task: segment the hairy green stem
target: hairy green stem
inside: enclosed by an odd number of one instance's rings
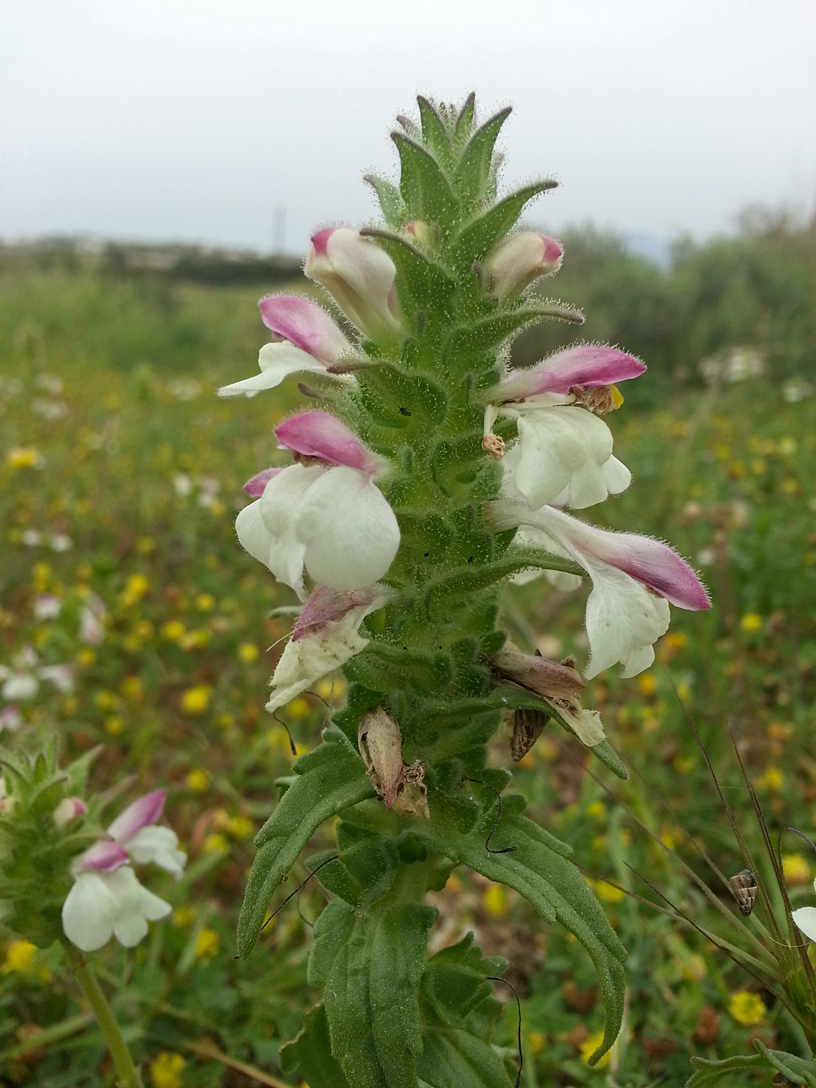
[[[65,941],[64,949],[74,977],[82,993],[89,1005],[98,1024],[113,1061],[117,1076],[118,1083],[125,1088],[144,1088],[142,1079],[123,1037],[114,1013],[101,988],[90,964],[81,953]]]

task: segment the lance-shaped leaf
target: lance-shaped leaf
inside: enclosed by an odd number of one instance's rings
[[[734,1080],[734,1075],[749,1071],[768,1067],[759,1055],[740,1055],[717,1061],[711,1061],[694,1055],[689,1059],[694,1072],[686,1083],[685,1088],[729,1088],[736,1083],[740,1083],[740,1079]]]
[[[753,1045],[759,1053],[771,1067],[783,1076],[794,1083],[803,1085],[807,1088],[816,1088],[816,1062],[812,1059],[804,1059],[786,1052],[768,1048],[760,1039],[753,1039]]]
[[[447,227],[459,216],[459,202],[440,166],[428,151],[402,133],[394,132],[391,137],[397,147],[401,163],[400,191],[412,216],[433,223],[437,223],[443,228]]]
[[[508,107],[492,117],[479,128],[469,141],[456,170],[455,180],[459,191],[468,203],[475,202],[484,196],[491,176],[491,168],[495,144],[502,127],[512,109]]]
[[[419,1019],[418,988],[425,968],[428,932],[437,914],[436,910],[413,902],[388,906],[360,916],[348,940],[337,952],[328,975],[324,996],[333,1053],[354,1088],[417,1088],[415,1060],[423,1048]]]
[[[446,127],[433,105],[428,99],[420,95],[417,99],[419,110],[423,142],[433,155],[437,156],[444,166],[448,167],[451,160],[452,150]]]
[[[603,1042],[593,1056],[595,1062],[612,1046],[622,1023],[625,982],[623,966],[626,952],[610,925],[600,905],[576,867],[546,842],[540,828],[524,816],[511,813],[503,816],[491,838],[491,850],[511,846],[516,849],[507,853],[491,853],[486,849],[485,836],[490,830],[490,823],[483,820],[475,830],[465,836],[447,820],[431,802],[431,820],[428,834],[435,836],[437,849],[453,860],[461,862],[492,881],[509,886],[526,898],[542,917],[550,923],[557,921],[572,933],[584,946],[594,963],[604,995],[605,1027]]]
[[[406,216],[405,206],[399,190],[388,180],[373,174],[364,175],[364,180],[374,189],[381,207],[386,222],[393,230],[399,230]]]
[[[469,223],[460,233],[454,244],[454,251],[457,262],[464,267],[468,267],[475,261],[483,259],[488,253],[516,223],[526,205],[537,196],[557,186],[557,182],[551,178],[530,184],[504,198],[482,215]]]
[[[324,732],[322,744],[296,761],[292,768],[297,775],[254,841],[259,848],[248,881],[238,923],[238,954],[246,957],[255,945],[263,923],[270,897],[320,825],[334,815],[374,794],[362,760],[341,730],[330,725]]]
[[[466,359],[476,351],[495,354],[495,350],[511,337],[542,320],[549,318],[559,319],[574,324],[583,324],[584,315],[575,308],[556,301],[548,301],[524,306],[506,313],[498,313],[468,326],[457,328],[451,334],[444,348],[446,362],[450,365]],[[495,367],[495,358],[490,361]]]

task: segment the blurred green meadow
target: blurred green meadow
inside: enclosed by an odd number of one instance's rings
[[[0,250],[0,664],[9,665],[29,646],[38,666],[71,665],[72,692],[42,678],[31,698],[0,704],[1,744],[27,748],[56,731],[66,760],[104,744],[91,773],[94,790],[118,789],[123,805],[148,790],[168,786],[167,819],[191,857],[181,882],[160,874],[149,885],[175,909],[133,953],[111,944],[94,957],[135,1055],[153,1088],[285,1085],[276,1059],[280,1046],[296,1034],[312,998],[305,978],[311,926],[323,893],[313,880],[276,915],[249,961],[234,960],[234,929],[257,829],[269,814],[293,758],[285,726],[263,712],[266,684],[292,624],[293,595],[239,547],[232,526],[249,476],[287,458],[276,451],[272,426],[303,401],[295,382],[251,400],[217,400],[216,387],[252,374],[265,334],[255,303],[292,271],[201,262],[161,269],[110,249],[96,255],[48,245]],[[634,473],[630,491],[588,512],[589,521],[667,539],[703,574],[714,601],[711,613],[676,610],[650,671],[624,681],[611,670],[589,684],[584,704],[600,709],[609,738],[631,771],[624,784],[551,726],[518,768],[518,784],[538,819],[572,847],[630,953],[628,1009],[618,1048],[593,1071],[586,1063],[603,1025],[592,965],[561,929],[549,930],[512,892],[457,870],[438,897],[437,948],[474,930],[486,951],[509,959],[508,977],[522,997],[523,1086],[684,1084],[692,1053],[710,1058],[748,1052],[752,1039],[805,1055],[802,1032],[774,995],[718,947],[712,935],[743,948],[762,908],[748,919],[700,857],[701,846],[727,877],[744,868],[742,855],[688,721],[693,719],[764,882],[774,883],[736,751],[744,763],[774,842],[785,826],[816,838],[816,307],[816,229],[755,212],[734,239],[676,246],[672,270],[662,271],[627,252],[619,240],[586,229],[565,237],[565,270],[545,290],[587,310],[578,338],[612,341],[643,357],[650,367],[611,419],[616,454]],[[0,937],[0,1084],[63,1087],[114,1084],[100,1035],[61,965],[61,952]],[[585,661],[584,592],[562,595],[541,581],[507,589],[506,629],[521,648]],[[318,743],[321,726],[344,692],[340,674],[289,704],[281,714],[302,752]],[[786,831],[780,842],[792,905],[813,903],[816,854],[803,839]],[[549,324],[524,335],[514,349],[517,362],[532,362],[577,334]],[[518,1010],[510,1000],[498,1040],[513,1068]],[[301,862],[272,908],[309,874]],[[494,747],[495,763],[511,764],[506,737]],[[692,874],[722,902],[716,911]]]

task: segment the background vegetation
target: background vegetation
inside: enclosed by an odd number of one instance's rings
[[[251,373],[265,334],[255,304],[285,273],[239,257],[118,247],[92,252],[57,243],[0,250],[0,664],[32,645],[41,665],[73,664],[76,689],[64,695],[45,681],[1,740],[18,747],[56,729],[68,757],[104,742],[92,775],[95,788],[121,787],[123,802],[164,784],[171,789],[166,814],[192,857],[183,880],[150,883],[176,908],[133,955],[111,946],[96,959],[155,1087],[281,1085],[277,1049],[296,1033],[311,999],[304,976],[310,924],[322,892],[312,883],[277,915],[262,945],[247,962],[233,960],[235,919],[257,831],[292,760],[285,728],[263,712],[266,683],[292,619],[273,610],[296,603],[235,541],[233,524],[246,478],[277,460],[271,427],[295,405],[295,387],[246,401],[217,401],[215,388]],[[630,952],[628,1013],[619,1048],[603,1070],[586,1068],[601,1022],[591,966],[559,931],[549,932],[512,893],[458,871],[438,898],[437,945],[451,943],[473,928],[486,951],[508,957],[510,978],[523,996],[524,1086],[684,1083],[690,1053],[721,1057],[747,1051],[751,1036],[802,1053],[801,1033],[773,997],[699,933],[615,887],[661,903],[636,872],[711,933],[723,930],[682,861],[721,897],[733,917],[729,941],[754,924],[701,863],[693,844],[702,845],[728,876],[744,864],[684,714],[693,716],[746,837],[760,852],[759,833],[729,740],[729,725],[774,835],[786,826],[816,834],[816,753],[813,736],[816,689],[816,324],[816,223],[799,227],[784,216],[752,213],[737,236],[700,246],[678,243],[666,272],[627,252],[621,240],[588,229],[567,234],[565,268],[545,289],[588,313],[580,338],[612,341],[643,357],[650,367],[611,420],[618,455],[635,474],[629,492],[589,513],[610,526],[667,538],[704,573],[716,605],[709,615],[678,612],[651,671],[625,682],[610,671],[589,685],[610,737],[633,772],[629,783],[610,782],[581,751],[548,730],[519,768],[520,784],[545,824],[574,847]],[[0,1081],[15,1085],[101,1085],[113,1083],[100,1037],[61,970],[59,949],[35,951],[10,938],[0,941]],[[554,657],[587,652],[580,639],[584,594],[562,595],[537,582],[508,590],[508,628],[520,646]],[[327,706],[342,697],[341,679],[291,703],[284,714],[301,751],[317,743]],[[816,857],[789,832],[781,841],[793,906],[812,902]],[[523,364],[576,337],[575,330],[547,324],[523,336],[514,350]],[[80,641],[78,616],[92,593],[105,604],[105,639],[96,646]],[[516,1007],[509,1003],[501,1042],[515,1061]],[[60,615],[48,617],[36,605],[42,593],[61,599]],[[493,759],[508,765],[508,749],[497,745]]]

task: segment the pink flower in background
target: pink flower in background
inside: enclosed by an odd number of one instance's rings
[[[260,373],[250,378],[227,385],[218,390],[218,396],[255,395],[260,391],[277,387],[288,375],[301,372],[325,374],[344,357],[354,353],[354,349],[330,316],[316,302],[297,296],[273,296],[259,302],[264,323],[285,340],[265,345],[260,351],[259,360]]]
[[[79,856],[73,864],[74,882],[62,908],[63,929],[69,940],[83,951],[94,951],[104,946],[113,936],[127,948],[138,944],[147,933],[147,922],[160,919],[171,911],[170,905],[143,887],[135,876],[130,862],[142,863],[153,862],[180,879],[187,856],[177,849],[179,839],[171,829],[154,826],[161,815],[166,797],[166,790],[157,790],[140,798],[124,810],[108,829],[110,839],[100,840]],[[66,812],[60,813],[60,818],[74,818]]]

